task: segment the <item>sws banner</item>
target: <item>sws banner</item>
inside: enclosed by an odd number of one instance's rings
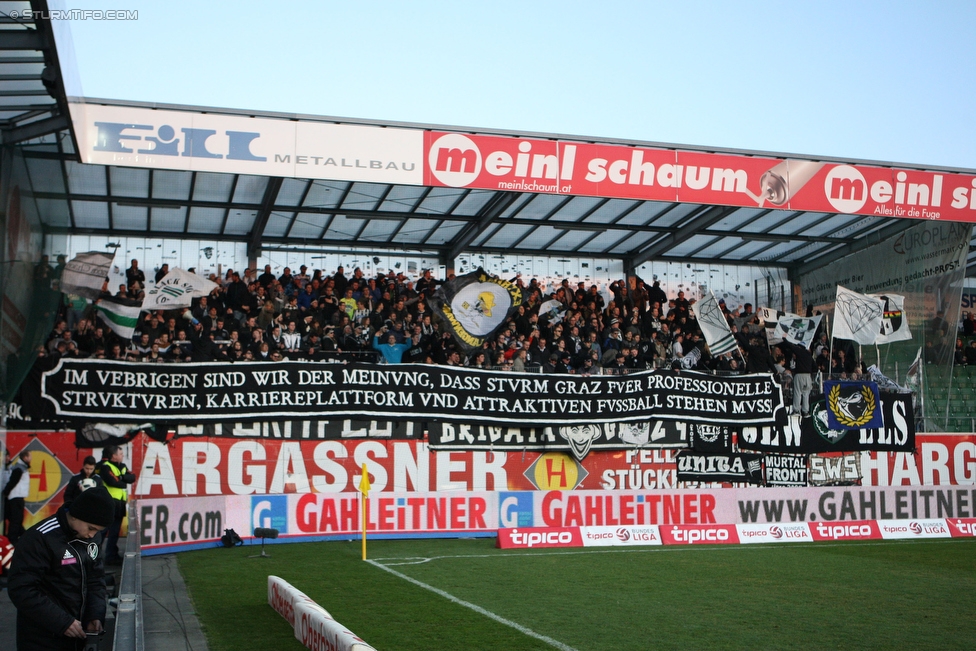
[[[774,425],[777,413],[783,413],[782,391],[770,373],[718,378],[701,373],[658,370],[623,376],[532,375],[428,365],[314,364],[297,362],[265,363],[161,365],[106,361],[61,359],[55,368],[41,375],[41,393],[62,417],[103,420],[189,422],[341,417],[390,420],[437,420],[527,426],[641,421],[653,418],[708,423]]]
[[[811,417],[800,419],[783,417],[777,427],[742,427],[738,443],[740,449],[757,451],[806,454],[825,452],[872,451],[900,451],[909,452],[915,449],[915,420],[911,394],[899,393],[882,393],[880,405],[883,418],[883,427],[876,429],[849,429],[835,430],[830,428],[827,421],[826,406],[823,396],[811,397]]]

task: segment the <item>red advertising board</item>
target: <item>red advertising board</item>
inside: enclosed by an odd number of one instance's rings
[[[427,185],[674,202],[939,220],[976,222],[976,177],[970,175],[810,161],[540,139],[434,132],[425,132],[424,153],[424,181]]]
[[[976,537],[976,518],[950,518],[946,520],[948,525],[951,537]]]
[[[976,435],[969,434],[929,433],[916,435],[916,453],[891,453],[881,452],[861,453],[861,466],[864,485],[885,486],[936,485],[976,485]]]
[[[502,549],[510,549],[517,548],[521,549],[551,547],[582,547],[583,543],[579,527],[553,528],[529,527],[531,528],[502,529],[498,530],[497,546]]]
[[[727,544],[739,543],[738,533],[735,525],[727,524],[713,524],[709,525],[674,525],[659,527],[664,545]]]
[[[859,521],[829,522],[819,522],[810,524],[811,533],[815,541],[852,540],[882,539],[882,535],[876,520],[861,520]]]

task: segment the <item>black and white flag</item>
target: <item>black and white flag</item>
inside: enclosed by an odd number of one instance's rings
[[[448,281],[438,288],[429,302],[435,313],[441,318],[460,346],[468,351],[480,348],[484,342],[488,341],[522,302],[522,294],[517,285],[491,275],[480,269]]]

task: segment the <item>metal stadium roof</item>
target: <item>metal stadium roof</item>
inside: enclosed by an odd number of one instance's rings
[[[44,19],[34,20],[34,12],[46,12],[46,2],[20,2],[0,1],[0,127],[3,145],[14,144],[54,131],[70,128],[70,121],[51,22]]]
[[[413,251],[435,254],[447,265],[462,252],[622,258],[628,270],[648,261],[707,262],[785,267],[798,274],[818,268],[917,224],[917,220],[858,214],[631,199],[415,184],[384,183],[266,175],[80,163],[75,127],[65,123],[68,111],[49,24],[40,19],[36,24],[0,19],[0,100],[0,122],[5,143],[34,139],[21,145],[42,225],[47,233],[200,238],[247,242],[254,256],[266,245],[294,245],[309,248],[352,247],[366,251]],[[380,123],[373,121],[71,98],[93,105],[189,112],[195,115],[276,119],[281,124],[344,125],[410,129],[419,133],[444,132],[618,146],[678,149],[675,145],[410,124]],[[781,154],[681,147],[685,152],[780,158],[798,158]],[[821,161],[911,169],[897,164],[817,158]],[[0,10],[27,9],[29,3],[0,2]],[[968,272],[976,276],[976,254],[969,253]],[[944,169],[951,174],[975,174],[972,170]]]

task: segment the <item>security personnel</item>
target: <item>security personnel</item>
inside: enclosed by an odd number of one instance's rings
[[[135,482],[136,476],[129,471],[123,461],[123,451],[118,445],[108,445],[103,450],[102,460],[98,466],[99,475],[115,503],[115,519],[106,531],[105,564],[119,564],[122,560],[118,547],[118,540],[120,535],[121,527],[126,512],[127,494],[127,486]]]
[[[98,545],[91,539],[114,520],[115,503],[104,488],[94,488],[83,492],[69,507],[62,507],[57,513],[34,526],[21,537],[13,556],[8,584],[9,597],[17,610],[17,650],[22,651],[74,651],[83,647],[87,632],[98,633],[103,630],[106,607],[106,590]]]
[[[29,495],[31,454],[30,450],[22,450],[18,456],[18,460],[11,466],[6,484],[3,488],[2,494],[6,501],[4,512],[8,521],[7,536],[11,543],[16,544],[18,539],[24,533],[23,524],[25,498]]]

